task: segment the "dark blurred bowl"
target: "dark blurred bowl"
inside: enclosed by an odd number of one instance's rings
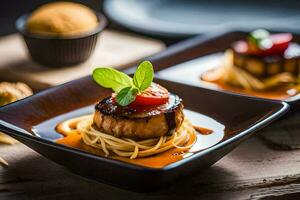
[[[27,19],[31,14],[27,14],[22,16],[16,21],[16,26],[17,30],[21,33],[25,41],[28,48],[30,54],[33,60],[40,64],[53,67],[68,66],[80,63],[88,59],[93,52],[95,48],[98,36],[99,33],[103,31],[107,23],[106,17],[100,13],[96,13],[98,18],[99,24],[97,28],[92,31],[78,35],[66,36],[57,36],[47,35],[32,33],[26,30],[26,25]]]

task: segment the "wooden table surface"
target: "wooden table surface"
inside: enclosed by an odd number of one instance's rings
[[[167,187],[160,190],[147,193],[138,193],[124,190],[89,180],[73,174],[63,167],[58,165],[47,159],[20,143],[15,145],[0,145],[0,155],[9,163],[8,167],[0,166],[0,199],[43,199],[47,200],[54,199],[129,199],[133,200],[162,199],[264,199],[296,199],[300,198],[300,147],[300,137],[298,133],[300,128],[298,124],[300,115],[295,114],[273,124],[274,125],[260,132],[245,142],[214,165],[206,170],[200,170],[191,176],[181,179]],[[17,41],[21,41],[15,36],[9,36],[16,39],[8,38],[0,40],[0,50],[2,58],[8,52],[13,55],[13,50],[5,51],[4,44],[9,45],[8,39],[16,46],[21,45]],[[12,55],[18,59],[25,60],[24,64],[32,63],[22,52],[21,56]],[[155,43],[156,50],[164,48],[160,43]],[[134,60],[146,56],[145,54],[136,55]],[[0,59],[0,66],[10,66]],[[144,41],[139,39],[139,43],[142,42],[145,46],[146,37]],[[51,85],[57,83],[55,82],[46,82]],[[45,75],[45,80],[52,80]],[[8,64],[10,59],[4,59]],[[32,82],[32,86],[39,83]],[[152,50],[150,54],[156,52]]]
[[[158,191],[154,191],[150,193],[138,193],[120,189],[92,181],[73,174],[63,167],[56,164],[46,159],[22,144],[12,145],[0,145],[0,154],[8,161],[9,166],[0,168],[0,199],[46,199],[44,200],[56,199],[122,199],[126,198],[134,200],[145,199],[181,199],[185,198],[192,199],[269,199],[270,196],[279,196],[279,199],[295,199],[294,197],[300,195],[300,151],[290,151],[274,150],[269,147],[262,141],[260,137],[255,136],[245,142],[210,168],[204,171],[200,170],[191,177],[186,177],[169,186]]]
[[[110,30],[105,30],[100,35],[94,52],[88,60],[80,64],[67,67],[53,68],[40,65],[34,62],[29,58],[27,49],[23,40],[19,34],[14,34],[0,38],[0,53],[1,57],[0,64],[0,79],[9,77],[10,79],[42,83],[50,85],[56,85],[91,74],[93,69],[98,66],[110,66],[118,68],[134,63],[142,58],[152,55],[164,49],[165,45],[160,41],[144,37],[134,34],[126,33]]]

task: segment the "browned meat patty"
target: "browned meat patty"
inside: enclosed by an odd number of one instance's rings
[[[233,45],[232,51],[233,49],[233,59],[234,65],[238,67],[243,69],[258,78],[263,78],[275,75],[279,73],[285,72],[289,72],[297,76],[299,75],[300,71],[300,45],[295,43],[291,43],[288,48],[282,56],[278,55],[272,56],[261,57],[253,55],[249,55],[238,52]]]
[[[118,105],[113,101],[111,97],[108,97],[99,102],[95,107],[94,122],[94,126],[99,130],[119,138],[123,137],[138,140],[152,138],[167,135],[180,127],[184,119],[183,109],[183,105],[180,98],[176,95],[170,94],[169,102],[167,104],[161,105],[158,107],[152,107],[144,108],[141,110],[137,108],[123,107]]]

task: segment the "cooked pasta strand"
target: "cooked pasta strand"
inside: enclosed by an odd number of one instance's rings
[[[127,157],[131,159],[153,155],[168,150],[172,148],[182,148],[184,151],[191,147],[191,145],[186,145],[195,131],[190,122],[186,118],[179,130],[174,132],[169,136],[163,136],[156,138],[137,141],[127,138],[118,138],[95,129],[93,126],[93,117],[91,114],[89,117],[85,116],[81,118],[75,118],[74,121],[68,120],[62,123],[61,127],[66,128],[63,130],[67,133],[72,130],[71,125],[74,126],[74,123],[76,123],[76,129],[81,135],[84,143],[95,148],[100,149],[104,152],[105,156],[109,156],[113,152],[119,156],[123,157]]]
[[[242,89],[260,91],[279,86],[285,84],[295,84],[294,88],[299,88],[299,81],[300,83],[299,77],[296,77],[290,73],[286,72],[281,73],[264,79],[259,79],[255,77],[249,73],[244,70],[234,66],[233,63],[233,54],[231,50],[227,50],[224,55],[223,67],[221,65],[220,69],[207,72],[207,74],[201,77],[205,80],[210,81],[208,77],[215,77],[225,83],[244,88]]]

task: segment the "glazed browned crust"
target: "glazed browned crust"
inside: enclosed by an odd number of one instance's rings
[[[236,51],[232,47],[233,53],[233,59],[234,65],[242,69],[259,78],[263,78],[275,75],[279,73],[285,72],[289,72],[297,76],[299,75],[300,71],[300,47],[298,44],[292,43],[282,56],[276,55],[278,56],[272,56],[262,57],[240,53]]]
[[[111,97],[106,98],[99,102],[96,106],[96,110],[94,116],[94,126],[99,130],[119,138],[123,137],[138,140],[152,138],[167,135],[178,128],[182,123],[184,119],[183,110],[183,105],[180,98],[175,95],[171,95],[168,103],[164,105],[154,108],[155,107],[146,108],[143,110],[138,110],[128,107],[124,107],[120,106],[113,102]]]

